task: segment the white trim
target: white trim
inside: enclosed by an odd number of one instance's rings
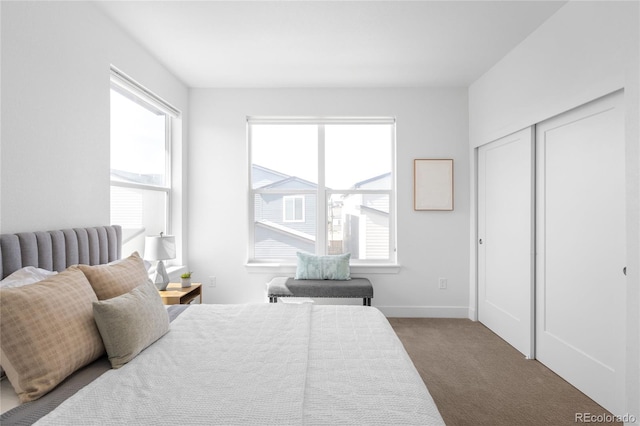
[[[116,186],[126,188],[145,190],[149,190],[163,192],[168,192],[172,191],[170,187],[165,187],[152,185],[148,185],[139,183],[131,182],[127,182],[115,180],[111,180],[110,183],[111,186]]]
[[[397,226],[397,195],[398,193],[396,185],[396,151],[397,147],[396,142],[396,132],[395,119],[394,124],[390,129],[391,135],[391,174],[390,178],[391,189],[392,193],[389,196],[389,260],[393,262],[397,262],[397,242],[396,238]]]
[[[246,127],[246,145],[248,162],[247,165],[247,179],[249,190],[246,192],[247,196],[247,207],[248,211],[247,230],[247,238],[248,242],[247,249],[247,259],[255,259],[255,197],[256,193],[253,187],[252,174],[252,166],[253,162],[252,149],[252,130],[251,126],[247,124]]]
[[[335,194],[345,194],[349,195],[366,194],[385,194],[391,196],[394,190],[390,189],[347,189],[343,190],[337,189],[326,189],[327,195],[328,196]]]
[[[311,124],[315,125],[334,124],[395,124],[396,120],[394,117],[288,117],[266,116],[247,116],[247,124]]]
[[[328,254],[328,228],[327,224],[328,204],[328,197],[326,185],[325,171],[326,165],[326,159],[325,128],[324,123],[317,124],[317,150],[318,176],[316,206],[316,242],[315,247],[316,255],[324,255]]]
[[[298,189],[284,189],[262,188],[251,189],[251,191],[256,194],[276,194],[285,196],[286,195],[294,195],[298,194],[309,195],[316,195],[318,190]]]
[[[249,262],[244,265],[248,273],[258,273],[279,274],[289,276],[294,276],[296,271],[296,264],[289,263],[267,262]],[[350,270],[352,275],[371,274],[399,274],[402,265],[386,263],[374,264],[369,263],[367,264],[355,264],[350,265]]]
[[[170,115],[173,118],[179,118],[181,115],[181,111],[174,107],[169,103],[154,93],[120,70],[116,66],[110,65],[111,77],[111,82],[116,85],[128,91],[133,93],[149,104],[153,107],[160,110],[162,113]]]
[[[414,318],[453,318],[468,319],[468,306],[375,306],[375,296],[372,300],[372,305],[378,309],[387,317]]]
[[[477,312],[475,308],[469,307],[468,310],[468,319],[470,319],[472,321],[478,321],[477,314]]]
[[[165,229],[167,234],[173,234],[173,229],[172,213],[173,193],[172,166],[173,151],[172,144],[173,136],[172,125],[173,119],[177,118],[170,115],[165,115],[165,186],[167,186],[165,209],[166,209],[165,213],[166,221]]]
[[[255,188],[251,190],[257,194],[278,194],[287,195],[306,194],[315,195],[319,192],[314,189],[297,189],[293,188],[289,189],[259,188]],[[385,194],[390,195],[394,191],[391,189],[326,189],[327,196],[334,194],[347,194],[351,195],[364,194]]]

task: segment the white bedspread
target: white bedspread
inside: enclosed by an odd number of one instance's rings
[[[376,308],[356,306],[319,306],[308,304],[257,304],[253,305],[194,305],[172,322],[170,332],[121,369],[108,371],[37,423],[44,425],[119,425],[126,424],[149,425],[313,425],[379,425],[439,425],[444,424],[425,386],[397,337],[382,314]]]

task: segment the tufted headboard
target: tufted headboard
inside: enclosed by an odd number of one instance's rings
[[[79,228],[51,231],[28,232],[13,234],[0,234],[0,279],[5,277],[19,269],[28,266],[33,266],[49,270],[61,271],[74,264],[105,264],[121,258],[122,230],[119,225],[85,228]]]

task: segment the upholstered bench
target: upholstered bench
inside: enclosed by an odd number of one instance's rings
[[[270,303],[277,303],[278,297],[307,297],[330,298],[363,298],[363,306],[371,306],[371,298],[373,298],[373,287],[369,279],[365,278],[352,278],[349,280],[320,280],[308,279],[302,280],[286,277],[275,277],[267,285],[267,290]]]

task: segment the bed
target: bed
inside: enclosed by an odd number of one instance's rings
[[[431,396],[386,318],[375,307],[361,306],[298,304],[193,305],[163,306],[153,285],[147,278],[137,253],[121,258],[121,228],[114,226],[0,236],[0,275],[4,279],[31,267],[59,273],[20,287],[0,288],[0,355],[0,362],[22,403],[1,415],[0,424],[83,425],[99,424],[208,425],[324,425],[328,424],[407,425],[444,425]],[[49,336],[42,351],[24,339],[24,334]],[[3,380],[2,412],[5,408],[7,379]],[[22,359],[41,352],[49,355],[30,361]],[[49,349],[67,339],[74,343],[59,348]],[[81,324],[73,332],[77,316]],[[84,333],[88,336],[80,340],[75,335]],[[41,298],[42,307],[33,308]],[[48,316],[41,313],[49,310],[55,311]],[[58,365],[50,359],[60,357]]]

